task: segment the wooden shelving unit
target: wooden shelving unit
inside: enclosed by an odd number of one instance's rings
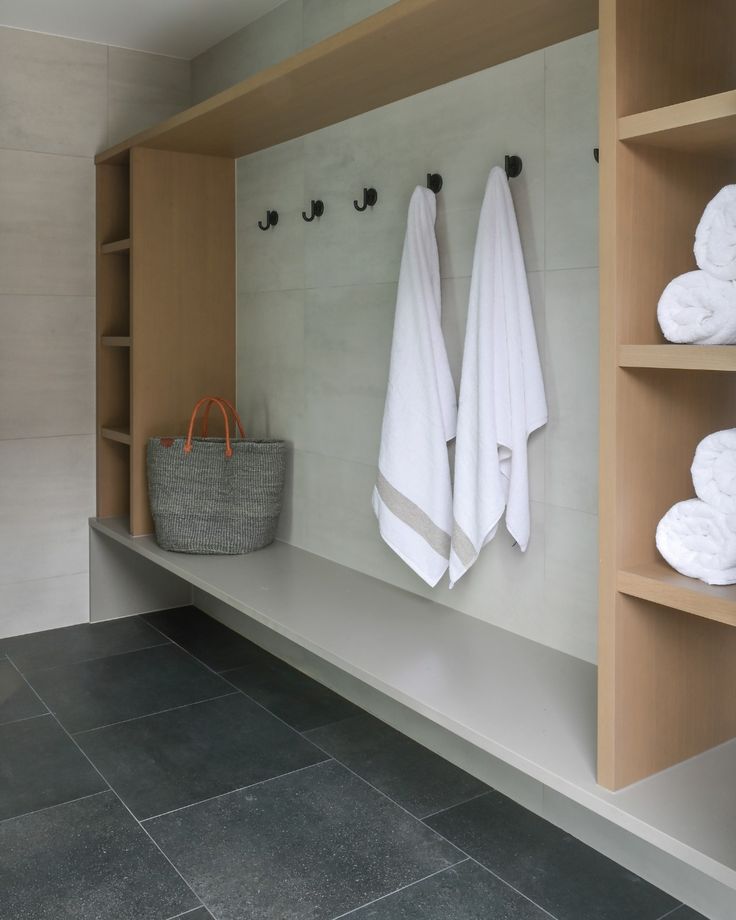
[[[598,21],[597,0],[514,0],[400,0],[382,11],[142,133],[112,147],[96,158],[98,163],[125,163],[132,147],[147,147],[235,158],[263,149],[469,74],[595,29]]]
[[[617,589],[624,594],[683,612],[730,625],[736,626],[736,586],[712,586],[677,573],[661,560],[630,569],[618,571]]]
[[[736,90],[729,90],[709,97],[699,98],[649,111],[621,117],[619,121],[619,140],[638,144],[663,147],[667,149],[688,152],[722,153],[727,156],[732,154],[736,140]]]
[[[599,783],[616,790],[736,736],[736,588],[714,588],[679,575],[663,562],[655,547],[655,526],[670,506],[694,494],[689,470],[698,441],[708,433],[734,425],[736,348],[665,344],[656,320],[657,299],[673,276],[695,268],[692,248],[695,229],[706,203],[723,185],[736,181],[736,58],[731,47],[736,28],[736,3],[720,0],[698,5],[685,0],[602,0],[600,28],[601,72],[601,489],[600,498]]]
[[[736,346],[701,346],[669,344],[665,345],[618,345],[618,365],[623,368],[637,368],[718,371],[729,372],[736,371]]]
[[[131,346],[131,336],[101,336],[101,343],[104,347],[113,348],[127,348]]]
[[[106,426],[101,428],[101,435],[104,439],[126,445],[130,445],[131,441],[130,431],[128,427],[120,426]]]
[[[102,254],[111,254],[129,252],[131,248],[131,241],[129,237],[125,239],[119,240],[103,244],[100,246]]]

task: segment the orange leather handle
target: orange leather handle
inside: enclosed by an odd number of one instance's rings
[[[205,404],[211,405],[214,404],[220,408],[224,419],[225,433],[225,457],[231,458],[233,453],[230,440],[230,432],[229,421],[227,411],[221,400],[215,397],[204,397],[198,401],[193,410],[190,420],[186,442],[183,449],[185,453],[190,453],[192,449],[192,443],[193,431],[197,415],[201,407]]]
[[[212,406],[215,399],[219,400],[232,414],[234,422],[236,424],[241,438],[245,439],[245,432],[239,415],[233,404],[228,400],[222,397],[213,397],[208,404],[203,418],[202,431],[201,437],[206,438],[208,433],[209,414]]]

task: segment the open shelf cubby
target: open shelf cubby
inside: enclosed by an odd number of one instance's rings
[[[121,240],[101,244],[101,252],[104,254],[113,254],[130,252],[131,248],[131,241],[129,237]]]
[[[101,436],[105,439],[126,445],[130,445],[131,441],[130,436],[130,430],[128,426],[118,425],[116,426],[103,426],[101,429]]]

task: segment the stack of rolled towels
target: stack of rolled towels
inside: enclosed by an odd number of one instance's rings
[[[708,345],[736,344],[736,185],[730,185],[723,188],[707,206],[697,227],[694,250],[698,270],[681,275],[669,283],[661,296],[658,307],[658,321],[665,337],[669,342]]]
[[[687,576],[697,578],[711,585],[726,585],[736,583],[736,429],[729,429],[709,435],[698,446],[691,469],[694,487],[698,498],[684,501],[673,506],[664,516],[657,527],[656,540],[657,548],[665,560],[677,571]]]

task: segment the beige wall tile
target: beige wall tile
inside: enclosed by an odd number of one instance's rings
[[[70,155],[92,156],[106,141],[107,78],[107,50],[105,46],[15,29],[0,27],[0,147]]]
[[[546,500],[552,504],[595,514],[598,506],[598,444],[599,424],[598,377],[598,272],[595,268],[548,272],[546,276],[546,304],[547,358],[545,376],[550,418],[546,433],[547,470],[546,481]]]
[[[0,294],[0,390],[4,395],[0,408],[0,439],[46,437],[55,435],[90,434],[94,432],[94,299],[90,297],[60,297]]]
[[[303,0],[304,32],[304,45],[307,47],[337,33],[393,4],[397,0]]]
[[[2,586],[3,602],[0,606],[0,639],[32,632],[82,623],[89,621],[89,574],[85,571],[63,576],[11,583]]]
[[[546,266],[549,270],[598,266],[598,189],[599,169],[592,152],[598,144],[598,82],[596,78],[598,58],[598,33],[595,32],[554,46],[546,50]]]
[[[180,59],[111,47],[109,51],[109,75],[108,146],[113,144],[156,124],[185,109],[191,104],[191,63]]]
[[[94,229],[93,164],[91,159],[0,149],[0,293],[75,295],[94,295]]]
[[[88,518],[94,513],[94,438],[90,436],[7,440],[0,441],[0,506],[4,510],[0,519],[0,585],[83,572],[88,569]]]
[[[287,0],[272,11],[192,60],[192,78],[193,102],[199,102],[296,53],[302,48],[302,0]]]

